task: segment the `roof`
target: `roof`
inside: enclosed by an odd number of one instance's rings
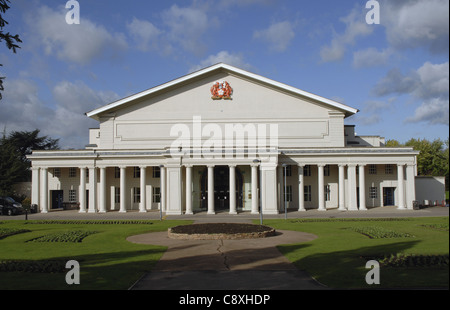
[[[322,103],[344,111],[346,117],[355,114],[359,110],[333,100],[322,97],[299,89],[267,78],[238,68],[224,63],[219,63],[199,70],[176,79],[160,85],[124,98],[101,107],[86,113],[87,116],[98,120],[98,115],[119,107],[146,96],[159,92],[187,81],[210,73],[214,71],[223,70],[249,78],[275,87]]]

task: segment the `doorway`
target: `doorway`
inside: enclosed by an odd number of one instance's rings
[[[229,192],[229,166],[216,166],[214,169],[214,206],[216,212],[225,211],[230,209],[229,200],[230,197]],[[243,177],[241,172],[237,166],[236,168],[236,208],[239,212],[243,207]],[[205,168],[200,179],[201,197],[201,210],[207,210],[208,184],[208,175],[207,168]]]
[[[51,209],[58,209],[63,208],[63,190],[52,190],[51,192],[50,190],[51,200]]]
[[[383,206],[391,206],[395,205],[394,194],[395,187],[384,187],[383,190]]]

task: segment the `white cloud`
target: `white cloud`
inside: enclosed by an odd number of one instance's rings
[[[172,44],[180,45],[183,50],[190,52],[196,55],[201,55],[206,50],[206,46],[203,40],[206,33],[217,25],[217,21],[208,17],[208,14],[202,9],[194,7],[189,7],[181,8],[175,4],[161,14],[164,23],[168,28],[166,35]]]
[[[27,21],[32,35],[30,37],[34,43],[40,49],[42,47],[47,55],[55,55],[60,59],[73,62],[80,64],[89,64],[93,59],[110,57],[114,57],[127,48],[127,44],[124,35],[119,33],[111,34],[105,27],[96,24],[85,18],[82,18],[79,25],[71,25],[67,24],[64,17],[68,10],[62,10],[56,11],[46,6],[42,6],[31,15],[28,15]]]
[[[333,34],[333,38],[330,44],[322,47],[320,51],[321,60],[325,62],[330,62],[337,61],[341,60],[344,56],[348,46],[353,45],[358,37],[370,35],[373,31],[373,27],[367,24],[365,20],[365,13],[358,9],[353,9],[350,14],[340,19],[346,26],[344,32],[340,34],[336,33]]]
[[[449,47],[449,0],[407,0],[405,1],[382,1],[380,4],[381,14],[381,24],[385,26],[388,41],[396,49],[402,49],[424,47],[435,53],[448,53]]]
[[[232,54],[227,51],[221,51],[216,54],[208,56],[207,58],[201,61],[199,65],[190,68],[190,72],[196,71],[215,64],[220,63],[225,63],[242,69],[249,70],[251,69],[251,65],[245,62],[241,54]]]
[[[277,52],[281,52],[285,51],[292,40],[295,36],[295,33],[293,29],[293,24],[287,21],[282,22],[278,22],[273,24],[266,29],[254,32],[253,38],[260,39],[264,41],[269,44],[269,50]]]
[[[414,116],[406,119],[407,122],[416,121],[423,121],[432,124],[449,124],[449,61],[441,64],[432,64],[429,62],[424,63],[420,68],[405,75],[401,73],[398,69],[391,70],[373,89],[375,95],[382,96],[393,94],[408,94],[422,103],[416,110]]]
[[[160,44],[159,42],[160,38],[159,37],[162,31],[160,30],[150,22],[145,20],[140,20],[134,17],[132,21],[126,25],[127,28],[131,35],[134,39],[137,45],[137,48],[143,51],[156,50]]]
[[[83,83],[73,83],[65,81],[60,82],[53,88],[52,93],[55,103],[55,107],[51,107],[48,103],[44,102],[40,99],[39,89],[36,83],[27,79],[9,79],[5,81],[5,89],[2,102],[2,113],[0,113],[0,124],[2,131],[5,126],[8,132],[19,130],[24,131],[28,131],[39,129],[43,135],[47,135],[53,138],[60,138],[60,146],[63,148],[83,148],[88,142],[88,138],[89,128],[98,126],[98,122],[85,116],[84,113],[102,105],[109,103],[119,98],[119,96],[113,92],[97,91],[93,90]]]
[[[380,51],[374,48],[366,48],[368,49],[361,50],[354,52],[353,57],[353,66],[357,68],[370,67],[382,66],[387,64],[390,56],[391,56],[392,52],[390,49],[384,49]]]

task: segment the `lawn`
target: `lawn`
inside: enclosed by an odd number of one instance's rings
[[[448,217],[436,218],[364,219],[307,219],[265,220],[264,224],[278,229],[297,230],[315,234],[319,238],[305,243],[279,246],[280,251],[300,269],[305,270],[317,280],[333,288],[378,288],[419,287],[448,287],[449,222]],[[167,248],[157,246],[134,244],[125,240],[128,236],[155,231],[165,231],[170,227],[191,223],[187,221],[55,221],[49,222],[27,221],[0,221],[0,290],[34,289],[47,290],[85,289],[126,290],[146,272],[150,271]],[[384,263],[384,255],[387,266],[382,265],[380,275],[381,284],[369,286],[365,282],[365,276],[368,271],[365,267],[366,261],[374,259]],[[80,265],[81,285],[67,285],[65,279],[66,274],[65,263],[70,260],[77,260]],[[416,257],[398,258],[398,254],[413,255]]]
[[[164,231],[173,226],[191,223],[186,221],[104,221],[100,222],[84,221],[54,221],[50,224],[36,221],[0,221],[0,290],[9,289],[13,290],[24,289],[54,290],[77,289],[89,290],[93,289],[112,290],[126,290],[147,271],[151,270],[154,265],[160,258],[166,249],[166,247],[135,244],[126,241],[127,236],[156,231]],[[80,265],[80,285],[68,285],[65,279],[66,273],[70,270],[65,268],[65,263],[70,260],[77,260]],[[4,272],[4,269],[22,270],[24,268],[36,268],[35,272],[13,271]]]
[[[339,289],[356,288],[425,288],[432,287],[439,288],[444,287],[448,288],[449,278],[448,260],[449,248],[449,222],[448,217],[435,218],[362,219],[302,219],[282,221],[278,220],[267,220],[263,223],[278,229],[295,230],[312,233],[319,237],[315,240],[300,244],[279,246],[279,250],[300,269],[305,270],[318,281],[330,287]],[[380,263],[380,284],[367,285],[365,277],[370,270],[365,268],[366,262],[373,259]]]

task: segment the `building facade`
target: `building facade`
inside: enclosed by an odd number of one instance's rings
[[[244,211],[254,213],[277,214],[285,208],[300,210],[314,209],[365,210],[370,207],[395,205],[400,209],[412,209],[415,198],[416,152],[409,148],[384,148],[384,138],[377,136],[356,136],[354,126],[344,125],[344,119],[355,114],[358,110],[345,105],[225,64],[220,63],[91,111],[85,114],[99,122],[99,128],[90,129],[90,143],[82,150],[36,151],[28,157],[32,162],[32,201],[44,213],[64,205],[76,205],[80,212],[138,211],[143,212],[160,209],[167,214],[181,215],[204,211],[208,213],[227,212],[234,214]]]

